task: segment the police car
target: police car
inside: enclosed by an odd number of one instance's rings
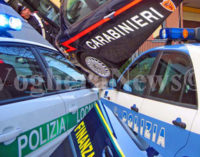
[[[61,31],[58,40],[59,43],[66,48],[67,52],[74,52],[79,62],[85,67],[102,77],[110,77],[112,72],[111,68],[118,68],[129,59],[132,55],[142,44],[156,29],[180,4],[183,0],[116,0],[112,1],[100,0],[65,0],[62,5],[61,24]]]
[[[0,157],[43,156],[50,156],[52,153],[66,137],[76,125],[89,111],[98,99],[97,91],[90,87],[84,75],[77,70],[69,61],[46,41],[25,21],[9,6],[1,0],[0,3],[0,83]]]
[[[102,102],[107,106],[125,123],[129,126],[133,132],[141,137],[150,145],[163,156],[169,157],[174,156],[180,157],[185,156],[199,157],[200,155],[199,143],[200,135],[200,127],[199,123],[200,119],[199,108],[200,92],[199,94],[200,82],[200,70],[199,66],[200,50],[200,43],[185,43],[183,44],[168,45],[151,49],[141,54],[130,64],[117,81],[114,79],[109,80],[109,86],[114,88],[106,89],[102,96]],[[168,28],[161,30],[161,38],[171,40],[185,41],[196,40],[195,42],[200,41],[200,28],[195,29]]]

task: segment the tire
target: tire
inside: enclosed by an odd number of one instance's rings
[[[117,67],[112,64],[108,62],[104,59],[100,57],[95,54],[93,54],[84,52],[80,54],[80,61],[83,66],[89,70],[93,72],[101,77],[108,78],[112,76],[112,68]]]

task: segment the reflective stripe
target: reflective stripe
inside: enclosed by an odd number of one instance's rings
[[[116,148],[117,152],[118,150],[118,155],[121,157],[125,157],[125,156],[122,150],[121,149],[121,148],[118,143],[112,132],[105,119],[97,103],[95,104],[95,108],[104,126],[107,131],[107,132],[109,135],[113,143]]]

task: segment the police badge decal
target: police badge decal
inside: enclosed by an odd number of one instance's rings
[[[164,2],[160,3],[162,7],[171,12],[174,12],[176,8],[176,7],[173,1],[171,0],[164,0],[162,1]]]

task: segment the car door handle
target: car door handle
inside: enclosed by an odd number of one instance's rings
[[[177,118],[177,119],[172,121],[172,122],[174,125],[184,129],[186,128],[186,123],[182,122],[181,119],[182,118]]]
[[[108,18],[113,19],[114,17],[115,11],[112,12],[108,14],[109,15],[104,16],[104,19]]]
[[[131,107],[131,111],[132,110],[138,113],[139,111],[139,110],[135,104]]]
[[[8,140],[13,140],[14,139],[19,135],[22,133],[22,129],[18,128],[17,129],[1,134],[0,135],[0,143],[10,141]]]
[[[78,107],[79,106],[73,105],[69,108],[69,113],[74,113],[78,111]]]
[[[105,91],[104,96],[104,98],[110,100],[110,96],[109,98],[108,94],[110,92],[106,91]]]

